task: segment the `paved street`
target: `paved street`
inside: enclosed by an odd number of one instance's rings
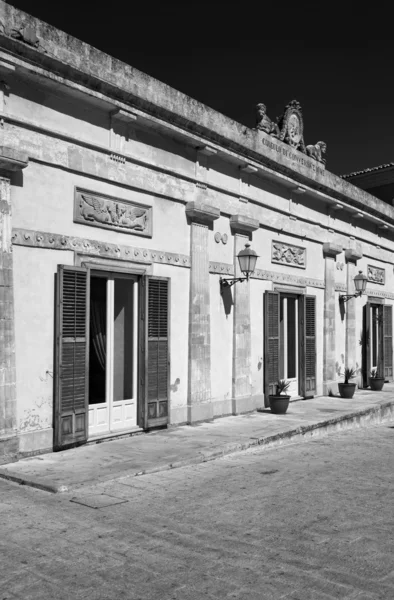
[[[350,600],[394,599],[394,545],[393,490],[394,429],[391,423],[372,428],[335,434],[306,443],[267,450],[256,448],[203,464],[145,476],[122,479],[83,488],[72,494],[53,494],[0,480],[1,600],[18,598],[26,600],[69,599],[194,600],[204,598],[316,600],[338,598]]]

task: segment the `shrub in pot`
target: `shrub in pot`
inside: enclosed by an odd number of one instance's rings
[[[285,393],[288,389],[291,383],[284,379],[280,379],[276,385],[276,395],[269,395],[269,400],[271,412],[275,414],[286,414],[289,405],[290,396]]]
[[[346,367],[344,373],[344,383],[338,383],[338,389],[341,397],[349,399],[353,397],[356,387],[356,383],[351,383],[349,380],[354,378],[357,373],[356,369]]]
[[[383,387],[385,380],[385,379],[379,372],[377,368],[375,368],[371,370],[370,375],[370,386],[371,390],[376,391],[381,391]]]

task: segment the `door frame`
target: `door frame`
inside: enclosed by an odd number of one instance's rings
[[[106,324],[107,353],[105,395],[105,403],[108,409],[108,430],[103,432],[104,436],[127,431],[127,428],[113,429],[113,414],[114,410],[113,387],[113,372],[114,368],[113,359],[113,333],[114,335],[113,325],[109,326],[110,320],[113,316],[114,307],[115,279],[131,280],[139,285],[141,281],[141,276],[127,272],[121,272],[105,269],[96,269],[92,267],[89,273],[89,280],[93,277],[106,280],[106,297],[107,301]],[[138,300],[139,294],[137,289],[137,294],[134,293],[133,299],[137,298],[137,305],[132,308],[137,311],[133,316],[133,325],[136,325],[135,337],[133,343],[133,360],[137,360],[137,367],[133,384],[133,397],[135,392],[136,414],[136,427],[138,422],[139,406],[139,388],[138,383],[140,374],[139,355],[139,317],[140,309]],[[89,328],[88,344],[90,348],[90,338],[91,332]],[[96,438],[101,435],[98,433],[91,436]],[[88,302],[91,300],[91,285]],[[112,295],[109,295],[109,291],[112,287]],[[114,283],[109,284],[110,280]],[[133,425],[130,429],[134,429]]]
[[[366,388],[370,386],[370,372],[372,367],[371,360],[371,355],[372,349],[371,345],[372,341],[372,317],[371,312],[373,308],[377,308],[378,313],[377,318],[377,330],[378,362],[377,367],[380,372],[384,374],[384,308],[385,304],[384,299],[374,298],[369,297],[363,308],[363,320],[362,353],[362,373],[363,387]]]
[[[264,393],[264,406],[269,408],[269,395],[274,393],[274,380],[279,380],[279,359],[273,361],[270,350],[270,342],[273,346],[272,353],[278,344],[277,354],[279,358],[279,326],[280,294],[294,295],[298,300],[298,393],[301,398],[313,398],[316,393],[316,321],[317,299],[315,295],[306,293],[306,288],[291,288],[286,286],[274,285],[272,290],[266,290],[263,294],[264,363],[263,375],[264,379],[263,387]],[[273,300],[270,296],[277,297],[277,325],[270,318],[270,307],[276,314],[272,304]],[[269,321],[274,326],[274,330],[270,336]],[[311,361],[313,361],[313,376],[311,372]],[[277,362],[277,369],[274,367]],[[311,325],[313,330],[311,334]]]
[[[300,378],[302,359],[301,355],[303,348],[301,345],[301,331],[300,306],[299,298],[300,294],[292,291],[282,290],[278,290],[279,294],[279,325],[280,323],[280,308],[281,300],[285,298],[292,298],[296,300],[296,316],[294,324],[296,333],[296,354],[295,359],[297,378],[289,378],[297,380],[297,392],[296,397],[300,396],[300,391],[301,387],[300,382]],[[281,335],[282,331],[280,326],[279,333],[279,351],[280,361],[285,361],[284,348],[282,346],[284,341]],[[279,377],[280,375],[280,370],[281,366],[279,363]],[[288,376],[283,378],[289,380]]]
[[[127,278],[132,277],[136,278],[140,289],[145,276],[151,271],[151,265],[143,266],[126,266],[120,265],[112,260],[105,261],[96,257],[92,257],[78,256],[76,262],[81,264],[81,266],[87,270],[89,283],[91,275],[104,277],[109,274]],[[144,366],[141,362],[140,357],[141,332],[140,329],[141,316],[145,310],[139,300],[138,305],[138,310],[137,321],[138,325],[137,334],[137,353],[138,357],[137,382],[137,388],[136,425],[139,429],[144,427],[144,413],[145,409],[143,399],[140,393],[140,387],[139,383],[143,374]],[[114,435],[118,435],[127,431],[128,429],[111,432],[103,433],[103,437]],[[89,363],[87,366],[87,380],[88,376]],[[89,333],[89,341],[90,339],[90,331]]]

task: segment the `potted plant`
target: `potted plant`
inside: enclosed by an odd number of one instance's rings
[[[370,386],[371,390],[376,391],[381,391],[383,387],[385,380],[385,378],[381,376],[377,368],[373,368],[370,373]]]
[[[276,385],[276,395],[269,395],[269,400],[271,412],[275,414],[285,414],[289,406],[290,396],[285,393],[288,389],[291,383],[284,379],[280,379]]]
[[[338,383],[338,389],[341,397],[349,399],[353,397],[356,387],[356,383],[350,383],[349,380],[354,378],[357,373],[356,369],[352,368],[346,367],[344,373],[344,383]]]

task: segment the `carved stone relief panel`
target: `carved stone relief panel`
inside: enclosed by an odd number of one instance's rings
[[[380,268],[369,265],[367,265],[367,276],[369,281],[375,283],[383,285],[385,284],[385,269]]]
[[[274,263],[281,264],[304,269],[306,268],[306,248],[275,241],[272,241],[272,251],[271,262]]]
[[[122,200],[99,194],[78,188],[76,188],[74,202],[74,222],[92,226],[120,231],[124,233],[129,233],[146,237],[152,237],[152,207]]]

